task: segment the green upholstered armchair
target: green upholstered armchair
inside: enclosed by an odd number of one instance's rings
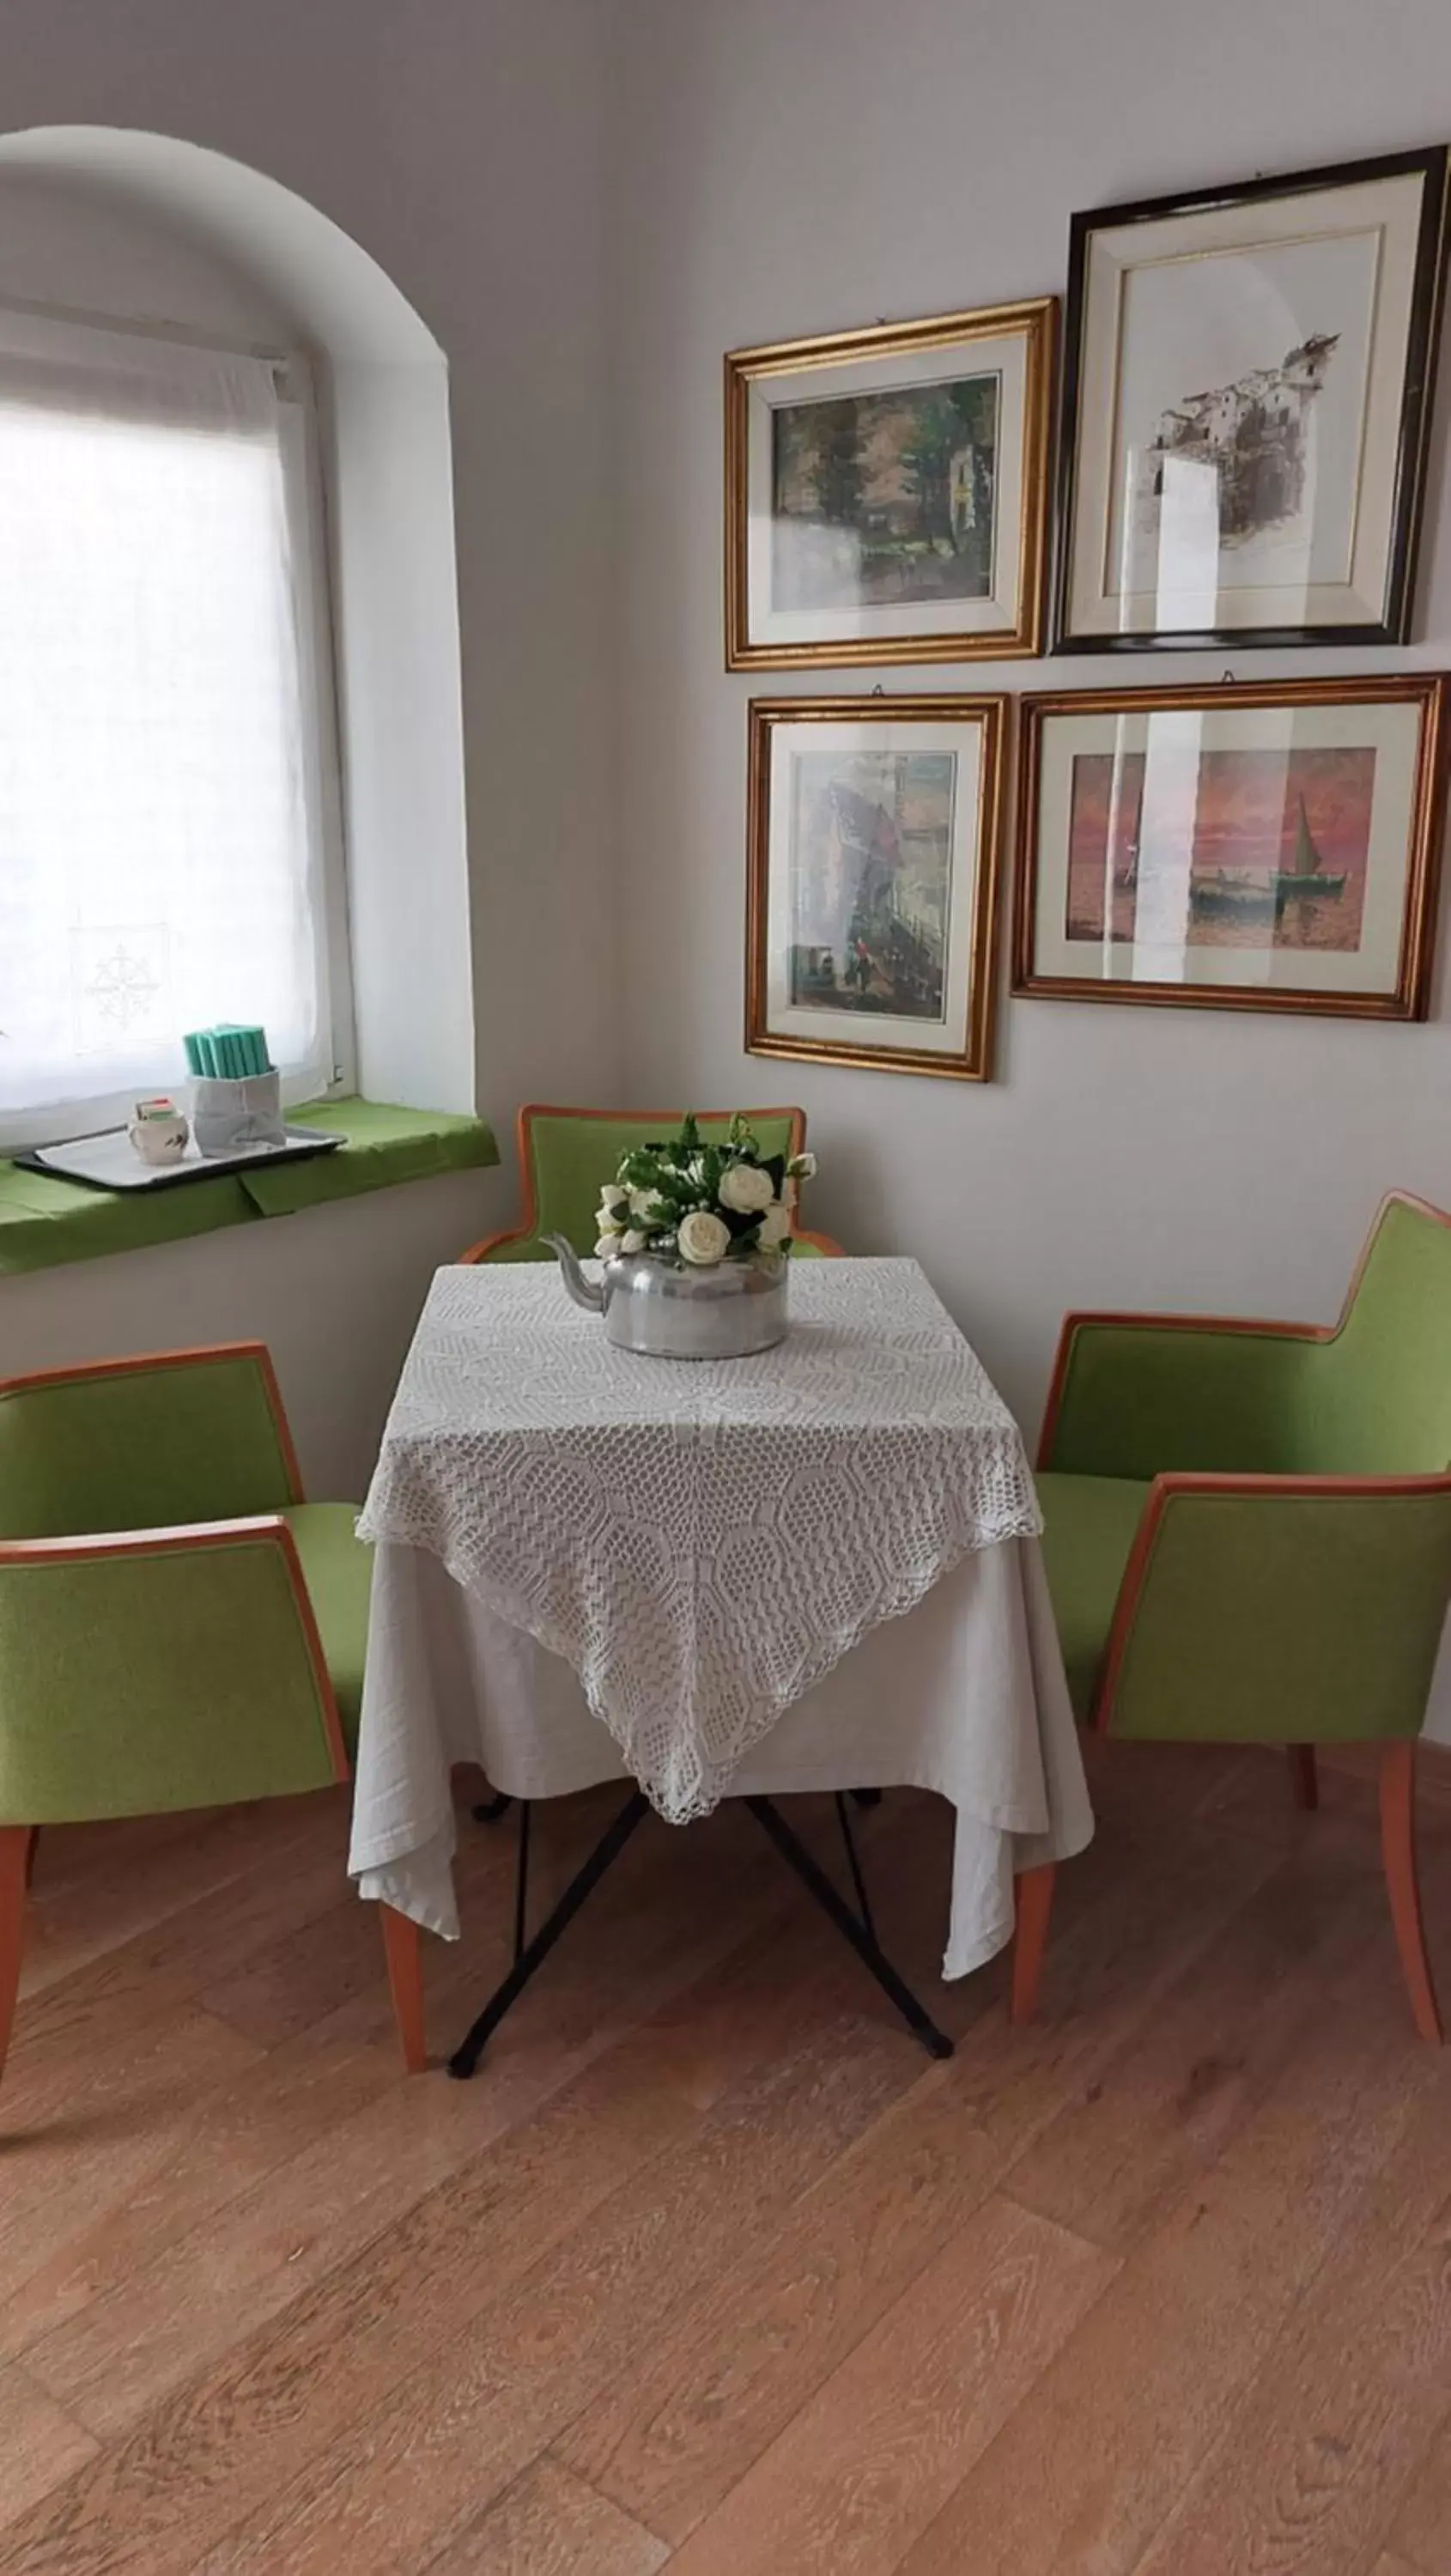
[[[612,1177],[621,1156],[631,1148],[678,1130],[684,1112],[674,1110],[638,1113],[589,1110],[529,1104],[518,1115],[518,1158],[526,1198],[519,1225],[481,1240],[459,1256],[464,1263],[552,1260],[542,1236],[563,1233],[582,1257],[592,1254],[597,1236],[596,1212],[603,1183]],[[799,1107],[748,1112],[764,1153],[791,1156],[805,1150],[806,1116]],[[797,1230],[792,1237],[796,1257],[840,1254],[841,1247],[825,1236]],[[703,1131],[725,1130],[732,1112],[697,1112]]]
[[[1112,1736],[1287,1745],[1300,1803],[1315,1804],[1315,1745],[1371,1741],[1380,1748],[1382,1841],[1394,1926],[1418,2030],[1433,2041],[1442,2034],[1420,1916],[1413,1833],[1414,1759],[1451,1589],[1451,1217],[1399,1192],[1382,1205],[1339,1322],[1333,1327],[1175,1317],[1070,1315],[1064,1324],[1039,1453],[1045,1556],[1072,1693],[1079,1714]]]
[[[359,1719],[369,1594],[370,1555],[354,1535],[355,1506],[307,1503],[268,1351],[250,1343],[101,1362],[0,1383],[0,2069],[4,2063],[18,1984],[27,1885],[36,1832],[49,1825],[256,1801],[347,1779]],[[423,2064],[421,1978],[416,1927],[385,1908],[385,1940],[400,2034],[409,2066]]]

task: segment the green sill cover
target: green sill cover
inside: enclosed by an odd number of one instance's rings
[[[18,1275],[59,1264],[167,1243],[263,1218],[279,1216],[413,1180],[498,1164],[498,1147],[487,1123],[474,1117],[402,1108],[349,1097],[287,1110],[288,1123],[343,1135],[339,1150],[317,1158],[130,1195],[114,1194],[0,1163],[0,1275]]]

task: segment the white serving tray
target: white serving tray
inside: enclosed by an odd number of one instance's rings
[[[38,1149],[13,1158],[20,1167],[106,1191],[132,1193],[169,1187],[253,1167],[304,1159],[334,1150],[345,1141],[341,1135],[298,1126],[286,1129],[284,1143],[245,1147],[225,1155],[203,1157],[191,1138],[181,1159],[158,1167],[145,1164],[133,1147],[124,1127]]]

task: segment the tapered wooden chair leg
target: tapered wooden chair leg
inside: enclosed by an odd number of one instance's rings
[[[34,1835],[30,1827],[0,1825],[0,2075],[4,2069],[13,2026],[21,1963],[28,1883]]]
[[[427,2071],[421,1935],[419,1925],[387,1904],[380,1904],[387,1968],[395,2020],[406,2069],[411,2074]]]
[[[1315,1811],[1319,1805],[1318,1778],[1315,1747],[1308,1744],[1291,1744],[1287,1749],[1293,1800],[1296,1807],[1305,1811]]]
[[[1416,2027],[1422,2037],[1433,2044],[1441,2043],[1442,2027],[1425,1940],[1417,1872],[1414,1822],[1415,1740],[1389,1742],[1382,1750],[1380,1772],[1380,1801],[1383,1857],[1393,1924]]]
[[[1036,2009],[1056,1876],[1055,1864],[1048,1863],[1026,1870],[1015,1878],[1015,1932],[1011,1973],[1010,2018],[1015,2025],[1030,2021]]]

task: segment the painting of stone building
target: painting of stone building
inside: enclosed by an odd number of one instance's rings
[[[1292,521],[1304,507],[1312,409],[1338,345],[1339,335],[1320,333],[1291,349],[1278,366],[1254,370],[1233,382],[1189,395],[1162,413],[1144,453],[1140,498],[1145,527],[1155,524],[1168,473],[1175,463],[1213,473],[1217,487],[1220,543],[1230,548]]]
[[[772,414],[772,606],[780,609],[840,609],[987,597],[991,593],[1000,380],[992,374],[862,396],[840,397],[777,407]]]

